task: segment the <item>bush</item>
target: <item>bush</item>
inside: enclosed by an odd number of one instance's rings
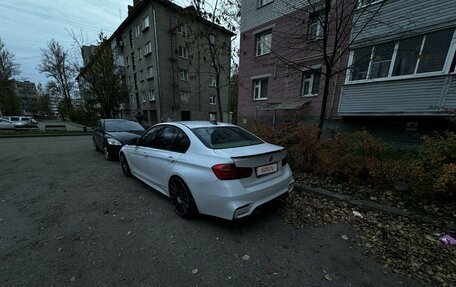
[[[291,167],[295,170],[311,172],[316,159],[316,155],[320,147],[320,142],[318,138],[318,133],[319,129],[316,126],[294,121],[280,123],[278,126],[274,128],[270,125],[256,121],[250,128],[252,132],[261,138],[271,143],[285,147],[288,153],[288,160]]]
[[[456,133],[448,132],[443,135],[438,135],[434,137],[427,137],[417,157],[411,165],[410,169],[412,180],[412,185],[414,192],[431,197],[440,197],[456,199]]]
[[[381,142],[376,139],[366,131],[352,133],[344,133],[338,134],[332,139],[327,141],[323,144],[322,148],[318,154],[318,160],[314,170],[315,174],[328,176],[337,181],[342,182],[346,181],[350,183],[364,183],[368,182],[379,185],[385,184],[386,180],[383,170],[383,159],[384,147]]]

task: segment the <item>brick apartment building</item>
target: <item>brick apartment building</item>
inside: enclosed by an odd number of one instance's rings
[[[16,94],[20,100],[21,110],[21,115],[34,115],[34,110],[36,110],[36,104],[38,100],[37,90],[35,83],[28,81],[14,81],[14,85]]]
[[[129,6],[129,15],[117,29],[109,40],[115,54],[119,70],[129,89],[128,101],[121,104],[120,112],[122,117],[135,119],[138,115],[142,116],[145,123],[150,124],[163,121],[178,120],[207,120],[211,117],[217,116],[219,112],[216,99],[216,88],[214,68],[207,53],[209,44],[215,45],[224,51],[219,58],[221,73],[219,85],[221,94],[221,103],[224,120],[228,121],[229,109],[229,94],[231,38],[234,34],[220,26],[214,24],[197,16],[193,7],[184,8],[165,0],[135,0],[133,6]]]

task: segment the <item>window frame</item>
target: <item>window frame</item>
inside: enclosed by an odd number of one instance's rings
[[[210,95],[209,98],[209,103],[210,105],[214,105],[218,104],[216,102],[216,96],[214,95]]]
[[[271,53],[272,49],[272,29],[271,29],[255,34],[255,56],[257,57],[266,55]],[[270,35],[269,48],[266,44],[266,39],[262,39],[262,37],[267,37],[265,36]],[[261,53],[259,52],[260,48],[261,46]]]
[[[311,13],[309,15],[309,19],[308,32],[307,39],[310,41],[317,41],[322,39],[323,37],[323,26],[320,18],[322,14],[322,12],[318,11],[319,12]],[[313,26],[315,25],[317,26],[315,35],[313,34],[311,34],[311,27]],[[311,22],[312,18],[316,18],[317,19],[316,23],[313,23]]]
[[[136,24],[134,28],[135,36],[136,37],[140,37],[138,36],[142,33],[141,32],[140,24]]]
[[[153,102],[156,101],[155,93],[154,89],[149,89],[148,92],[148,100],[149,102]]]
[[[257,0],[257,9],[260,8],[261,8],[269,4],[274,2],[274,0]]]
[[[149,41],[144,44],[145,49],[144,53],[144,57],[146,57],[152,53],[152,45],[151,41]]]
[[[143,32],[150,28],[150,19],[148,14],[147,16],[143,18],[142,23],[143,26],[142,31]],[[146,24],[147,21],[147,26]]]
[[[187,33],[187,24],[185,23],[179,23],[178,26],[177,33],[181,34],[182,35],[186,35]]]
[[[385,0],[358,0],[357,10],[358,9],[364,8],[366,7],[377,4],[384,1]],[[369,3],[363,3],[368,1],[373,1]]]
[[[456,59],[456,28],[450,28],[431,32],[424,34],[407,38],[403,38],[390,42],[381,43],[374,45],[361,47],[351,50],[349,56],[348,67],[345,80],[346,85],[363,83],[378,82],[399,80],[419,78],[451,74],[451,63]],[[442,70],[429,72],[418,73],[423,51],[426,44],[426,39],[428,35],[439,32],[453,29],[453,33],[451,39],[447,52],[446,58],[443,64]],[[419,56],[418,57],[413,74],[400,75],[396,76],[393,75],[395,64],[396,66],[397,56],[400,49],[400,42],[404,40],[415,37],[421,37],[422,39]],[[380,78],[369,78],[371,73],[373,56],[375,47],[389,43],[394,43],[394,49],[390,65],[388,76]],[[364,48],[368,48],[371,47],[371,54],[369,62],[369,66],[366,77],[365,79],[355,80],[351,80],[353,74],[352,70],[354,66],[355,51]]]
[[[267,77],[263,77],[265,78],[260,78],[254,79],[252,80],[253,90],[253,100],[256,101],[263,101],[267,100],[268,97],[267,92],[265,97],[262,96],[262,83],[263,81],[267,81],[267,90],[269,87],[269,78]],[[258,82],[259,84],[259,93],[260,97],[256,97],[255,92],[256,87],[257,89],[255,82]]]
[[[180,95],[179,96],[180,102],[187,103],[189,103],[190,99],[190,92],[188,91],[180,91]],[[186,97],[184,97],[182,96],[186,95]]]
[[[187,83],[189,79],[188,70],[186,69],[182,69],[182,67],[179,71],[179,77],[181,81],[186,81]]]
[[[184,46],[179,46],[179,58],[184,59],[188,59],[188,47]]]
[[[319,94],[320,85],[321,77],[321,72],[318,70],[307,70],[302,72],[302,77],[300,93],[300,97],[304,98],[313,97],[317,97]],[[310,93],[304,94],[304,90],[305,84],[306,82],[310,82],[309,89]],[[314,92],[314,85],[317,83],[315,82],[318,78],[318,90],[315,94]],[[305,78],[306,75],[310,75],[311,77],[308,81]],[[316,78],[316,73],[320,74],[320,77]]]
[[[148,68],[147,66],[147,79],[150,79],[154,78],[154,73],[153,66],[149,66]]]

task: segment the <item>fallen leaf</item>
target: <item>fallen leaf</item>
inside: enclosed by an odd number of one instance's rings
[[[71,283],[75,283],[76,279],[73,275],[69,280]]]
[[[199,273],[199,269],[195,268],[196,269],[193,269],[191,273],[194,275],[198,274]]]
[[[248,255],[244,255],[243,257],[242,255],[242,260],[246,261],[250,260],[250,256]]]
[[[327,274],[323,277],[328,281],[333,281],[332,277],[328,274]]]
[[[340,237],[344,240],[349,240],[348,236],[347,235],[343,235]]]
[[[131,235],[132,233],[133,232],[129,231],[127,232],[127,236]]]

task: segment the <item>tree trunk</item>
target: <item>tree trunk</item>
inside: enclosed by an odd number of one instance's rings
[[[217,93],[216,98],[218,107],[218,111],[220,115],[220,122],[223,122],[223,111],[221,103],[220,86],[219,81],[220,83],[220,76],[218,73],[216,76],[216,91]]]
[[[321,109],[318,127],[319,129],[318,138],[320,138],[323,130],[326,112],[327,99],[328,99],[329,94],[329,90],[331,79],[333,77],[330,76],[332,71],[329,69],[326,70],[325,76],[324,91],[322,100]]]

